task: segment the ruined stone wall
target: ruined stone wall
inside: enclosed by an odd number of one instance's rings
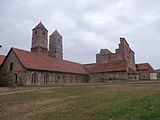
[[[127,73],[125,72],[113,72],[111,73],[100,73],[90,74],[89,76],[91,84],[92,83],[102,83],[110,81],[123,80],[127,80],[128,78]]]
[[[128,67],[134,70],[136,70],[135,64],[135,60],[134,53],[130,47],[129,46],[129,45],[125,39],[126,38],[120,38],[120,40],[119,49],[116,50],[116,54],[118,55],[122,55],[122,58],[123,60],[128,62]]]
[[[96,54],[96,63],[99,64],[105,64],[118,61],[119,59],[120,61],[122,57],[117,55],[114,53],[110,53],[108,54]]]
[[[118,50],[117,48],[115,53],[113,53],[106,49],[102,49],[101,48],[100,53],[96,54],[96,63],[99,64],[109,63],[119,61],[124,61],[128,62],[128,67],[134,70],[136,70],[135,64],[135,60],[134,53],[129,46],[129,45],[125,39],[126,38],[120,38],[120,42]]]

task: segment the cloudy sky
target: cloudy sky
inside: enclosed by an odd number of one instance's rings
[[[95,56],[101,48],[109,48],[113,53],[118,46],[120,36],[121,37],[125,37],[129,44],[131,48],[135,51],[136,63],[140,63],[149,62],[155,69],[160,68],[160,6],[160,0],[94,0],[0,0],[0,45],[4,46],[0,50],[0,54],[7,54],[7,53],[11,47],[22,48],[20,49],[30,50],[31,44],[31,31],[41,20],[48,30],[50,35],[56,28],[60,32],[63,37],[64,58],[70,60],[77,62],[84,63],[91,63],[95,62]]]

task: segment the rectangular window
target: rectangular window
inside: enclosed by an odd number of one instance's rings
[[[13,63],[10,63],[10,67],[9,70],[12,71],[13,71]]]

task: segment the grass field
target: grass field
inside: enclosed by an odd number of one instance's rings
[[[76,86],[67,86],[51,87],[43,89],[39,88],[34,88],[30,91],[26,91],[19,93],[8,94],[0,96],[0,120],[160,120],[160,83],[148,83],[144,84],[123,84],[101,85],[90,85],[82,86],[84,85]],[[2,92],[1,93],[5,92],[1,87]]]

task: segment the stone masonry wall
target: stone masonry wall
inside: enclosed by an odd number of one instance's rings
[[[0,78],[0,83],[6,83],[4,84],[13,83],[17,82],[14,80],[17,79],[18,79],[18,74],[25,71],[25,70],[24,68],[15,55],[16,54],[12,51],[11,51],[8,56],[6,60],[2,66],[1,65]],[[13,65],[12,71],[10,68],[12,63]]]
[[[101,48],[100,53],[96,54],[96,63],[99,64],[109,63],[119,61],[124,61],[128,62],[128,67],[134,70],[136,70],[135,63],[134,53],[129,46],[129,45],[125,39],[126,38],[120,38],[120,42],[118,50],[117,48],[115,53],[113,53],[106,49],[102,49]]]
[[[49,86],[57,84],[68,84],[85,83],[89,82],[88,80],[88,76],[86,75],[73,74],[67,73],[57,73],[51,72],[35,71],[27,71],[20,74],[19,75],[19,80],[22,80],[23,78],[23,82],[19,85],[30,86]]]
[[[92,83],[102,83],[110,81],[119,80],[127,80],[128,78],[127,73],[125,72],[113,72],[111,73],[102,73],[90,74],[89,76],[91,84]]]

